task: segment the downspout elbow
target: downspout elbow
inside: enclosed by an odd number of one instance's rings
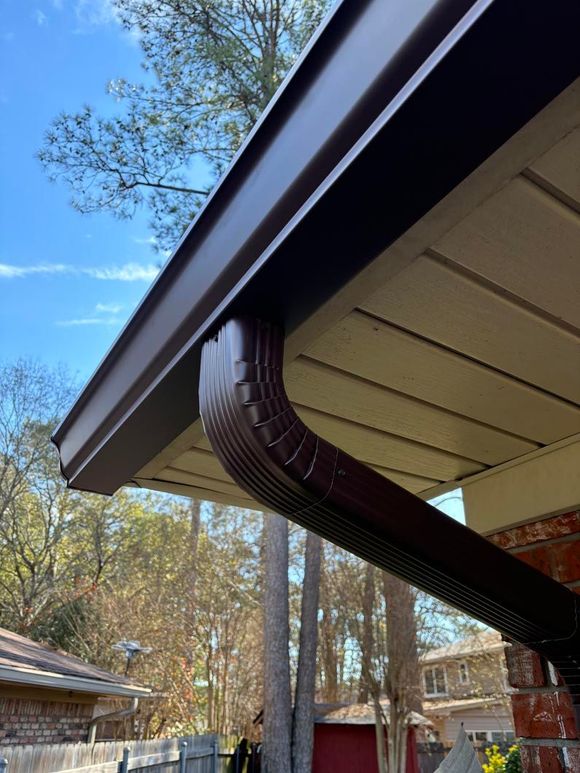
[[[123,709],[96,717],[92,719],[89,725],[87,743],[94,744],[96,739],[97,726],[102,723],[111,720],[131,717],[137,713],[139,701],[139,698],[132,698],[130,705],[128,708]]]
[[[580,704],[580,596],[529,566],[352,457],[311,431],[300,419],[286,395],[283,380],[284,332],[274,325],[251,318],[234,318],[225,323],[216,335],[206,341],[203,348],[200,377],[200,411],[206,433],[215,454],[231,477],[257,501],[364,559],[491,626],[547,657],[559,670],[576,703]]]

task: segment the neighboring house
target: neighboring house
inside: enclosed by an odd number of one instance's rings
[[[433,723],[438,740],[446,744],[453,743],[462,724],[471,741],[482,743],[508,741],[515,738],[504,651],[505,644],[497,632],[485,632],[431,651],[422,658],[422,674],[424,694],[423,712]]]
[[[88,740],[90,728],[96,724],[93,719],[101,715],[102,705],[97,705],[100,699],[130,699],[133,709],[125,709],[126,712],[136,709],[136,700],[150,695],[151,689],[139,685],[126,678],[84,662],[78,658],[54,649],[7,630],[0,628],[0,745],[79,742]]]
[[[369,704],[350,704],[346,705],[326,704],[318,704],[315,709],[314,746],[312,773],[378,773],[375,727],[375,716],[373,706]],[[413,712],[412,721],[408,728],[407,741],[406,773],[419,773],[416,739],[416,728],[426,723],[425,717]]]

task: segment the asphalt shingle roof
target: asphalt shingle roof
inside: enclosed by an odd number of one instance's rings
[[[79,658],[37,642],[5,629],[0,628],[0,667],[12,667],[19,670],[26,669],[86,679],[91,679],[96,681],[130,686],[136,684],[122,675],[115,674],[83,661]]]

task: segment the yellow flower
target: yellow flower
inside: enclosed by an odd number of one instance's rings
[[[504,773],[507,760],[507,758],[502,755],[499,749],[498,745],[494,744],[491,748],[486,748],[485,753],[489,761],[482,766],[484,773]]]

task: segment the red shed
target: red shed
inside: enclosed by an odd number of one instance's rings
[[[315,722],[314,747],[312,773],[379,773],[376,754],[375,725],[373,706],[364,704],[352,704],[344,706],[317,706]],[[429,721],[417,714],[415,723],[409,726],[407,738],[407,758],[406,773],[419,773],[419,768],[416,743],[416,725],[429,724]]]

